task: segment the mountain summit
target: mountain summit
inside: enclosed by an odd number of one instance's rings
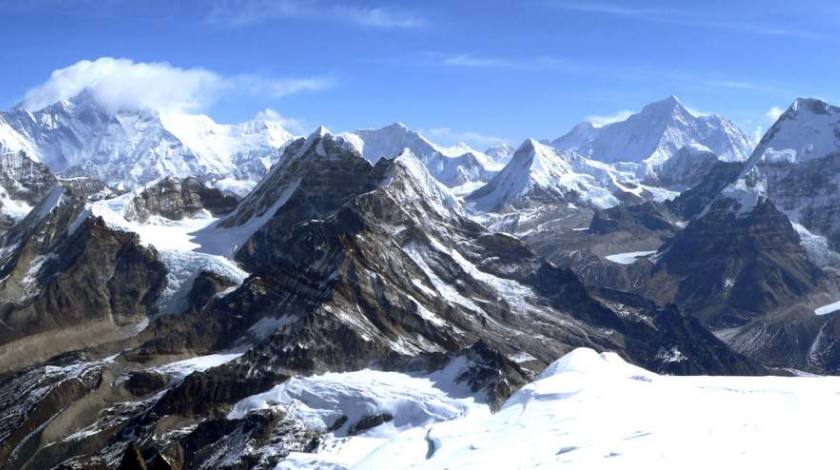
[[[477,209],[487,211],[498,211],[508,207],[516,208],[562,201],[569,203],[579,201],[599,207],[610,207],[618,202],[607,189],[600,185],[592,175],[575,172],[574,156],[566,155],[549,146],[529,138],[520,146],[504,169],[487,184],[468,196],[468,200],[474,202]]]
[[[115,186],[130,188],[167,176],[185,177],[194,176],[244,191],[265,175],[271,163],[271,154],[293,137],[283,128],[280,121],[269,112],[260,113],[254,120],[236,125],[218,124],[206,115],[163,114],[147,109],[111,109],[99,102],[92,92],[84,90],[71,99],[59,101],[34,112],[18,107],[0,115],[0,147],[13,151],[24,151],[32,158],[40,161],[62,176],[93,176]]]
[[[692,142],[703,144],[725,161],[742,161],[747,159],[752,149],[749,138],[731,122],[716,115],[700,115],[687,109],[675,96],[670,97],[647,105],[638,113],[631,115],[625,120],[608,124],[598,127],[589,122],[582,123],[576,126],[567,134],[553,141],[552,145],[562,151],[575,152],[590,158],[606,162],[643,162],[653,166],[659,165],[667,160],[679,149]]]

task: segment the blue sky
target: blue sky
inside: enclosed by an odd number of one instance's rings
[[[322,123],[335,130],[375,127],[399,120],[448,145],[463,139],[479,148],[503,140],[516,144],[526,137],[555,138],[579,121],[594,117],[607,118],[674,93],[692,109],[725,115],[750,133],[769,126],[773,108],[785,108],[796,96],[814,96],[837,102],[840,61],[840,4],[830,1],[711,1],[697,2],[653,1],[594,2],[566,0],[388,2],[317,0],[167,0],[0,0],[1,40],[0,59],[6,66],[0,77],[0,103],[5,109],[27,98],[33,107],[107,71],[122,71],[112,77],[112,95],[205,112],[221,122],[241,121],[268,107],[288,118],[290,126],[306,130]],[[130,75],[145,64],[143,81],[134,83]],[[78,64],[105,57],[126,60]],[[50,74],[60,68],[66,70],[51,81]]]

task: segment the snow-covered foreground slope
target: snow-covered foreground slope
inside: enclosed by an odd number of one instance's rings
[[[490,414],[478,407],[452,420],[442,414],[422,425],[401,429],[383,441],[375,430],[337,442],[318,454],[293,453],[279,468],[578,468],[582,469],[621,468],[806,468],[834,461],[834,435],[829,427],[840,418],[840,379],[833,377],[679,377],[658,375],[624,362],[618,355],[578,348],[549,366],[537,379],[511,396],[497,413]],[[681,360],[680,351],[662,351],[675,361]],[[366,387],[377,389],[377,381],[369,380]],[[325,394],[326,407],[333,401]]]

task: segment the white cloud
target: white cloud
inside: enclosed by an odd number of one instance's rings
[[[128,59],[104,57],[92,61],[83,60],[64,68],[55,70],[46,82],[26,92],[22,103],[27,109],[36,110],[63,99],[68,99],[89,88],[100,103],[113,109],[136,108],[147,108],[162,112],[192,112],[205,110],[224,94],[263,94],[276,98],[296,93],[322,90],[333,86],[333,79],[320,77],[310,78],[274,79],[253,75],[224,76],[215,72],[200,68],[179,68],[164,62],[152,63],[135,62]]]
[[[315,77],[317,78],[295,79],[285,79],[268,81],[267,86],[268,90],[274,97],[278,97],[305,92],[314,92],[328,89],[334,87],[334,80],[329,77]]]
[[[758,144],[761,140],[764,134],[764,129],[760,126],[756,126],[751,136],[751,139],[753,146],[757,146]]]
[[[390,7],[368,7],[351,5],[346,2],[338,2],[323,0],[222,0],[216,2],[205,19],[205,23],[229,27],[244,27],[282,19],[308,19],[318,21],[330,20],[347,22],[365,27],[388,29],[413,29],[423,27],[426,23],[425,19],[413,12],[400,10]]]
[[[271,108],[267,108],[260,111],[254,116],[253,120],[261,120],[278,123],[285,129],[296,135],[303,135],[314,126],[305,120],[297,118],[288,117],[281,114],[277,111]]]
[[[64,68],[53,71],[49,79],[44,83],[26,92],[23,103],[28,109],[36,110],[63,99],[69,99],[89,87],[103,104],[117,108],[142,106],[158,110],[194,110],[202,108],[206,103],[214,101],[226,86],[225,80],[217,74],[203,69],[181,69],[165,63],[136,63],[130,60],[104,57],[93,61],[83,60]]]
[[[602,116],[588,116],[586,120],[596,127],[602,127],[605,125],[617,122],[620,122],[625,120],[635,113],[629,110],[622,110],[612,115]]]
[[[521,65],[511,60],[485,57],[478,57],[468,54],[462,54],[456,56],[448,57],[443,59],[443,65],[458,67],[485,67],[514,68]]]
[[[785,110],[780,107],[776,106],[772,106],[765,114],[766,120],[774,124],[784,112]]]
[[[477,150],[482,151],[491,146],[510,143],[507,139],[489,135],[474,131],[457,131],[447,127],[439,127],[441,128],[421,129],[420,133],[428,137],[433,141],[440,144],[449,146],[464,143]]]

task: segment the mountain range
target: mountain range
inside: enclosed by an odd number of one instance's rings
[[[755,147],[729,120],[690,111],[672,96],[620,121],[598,127],[585,122],[555,141],[527,139],[516,148],[503,144],[483,151],[438,145],[403,124],[337,133],[321,127],[304,138],[291,135],[271,112],[239,125],[216,124],[209,117],[103,107],[89,91],[33,112],[18,106],[0,117],[0,468],[366,468],[401,458],[419,465],[454,466],[506,458],[491,451],[513,446],[504,436],[529,435],[521,426],[544,429],[535,447],[552,449],[547,459],[582,455],[564,432],[561,421],[548,420],[556,403],[593,407],[587,389],[624,404],[617,390],[638,390],[639,414],[680,394],[664,384],[684,384],[697,400],[712,400],[715,379],[665,376],[837,374],[840,369],[840,226],[833,215],[840,211],[840,109],[815,99],[797,99]],[[620,421],[621,443],[649,437],[643,425]],[[756,381],[728,378],[727,394],[758,390]],[[595,457],[627,462],[618,452]],[[665,412],[653,416],[666,426]]]

